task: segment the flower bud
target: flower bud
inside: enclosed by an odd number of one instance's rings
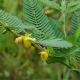
[[[22,37],[19,37],[15,39],[15,42],[18,43],[22,42]]]

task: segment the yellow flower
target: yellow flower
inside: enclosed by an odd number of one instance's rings
[[[19,37],[15,39],[15,42],[18,43],[22,42],[22,37]]]
[[[27,40],[25,38],[23,42],[25,47],[27,48],[31,46],[31,43]]]
[[[32,35],[30,34],[25,34],[25,36],[22,36],[15,39],[15,42],[18,43],[22,42],[23,41],[24,46],[27,48],[31,46],[31,42],[29,41],[36,41],[36,39],[34,38],[29,37]]]
[[[43,61],[47,60],[49,51],[45,49],[45,51],[40,52],[41,56],[41,58]]]
[[[31,42],[29,41],[36,41],[36,39],[35,38],[31,38],[30,35],[25,35],[23,41],[25,47],[27,48],[31,46]]]

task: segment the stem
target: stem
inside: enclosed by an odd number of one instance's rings
[[[74,58],[79,68],[80,68],[80,65],[77,60],[75,56],[74,57]]]
[[[38,44],[33,44],[34,46],[35,47],[41,51],[45,50],[43,49],[45,48],[41,48],[43,47],[36,45]]]
[[[16,33],[12,30],[8,28],[5,28],[5,29],[13,34],[18,37],[20,36],[20,35]]]
[[[20,35],[14,32],[14,31],[7,27],[5,27],[6,31],[8,31],[15,35],[15,36],[19,37]],[[8,25],[0,21],[0,23],[2,26],[6,26]]]
[[[12,30],[10,32],[16,36],[19,37],[20,35],[16,33]]]
[[[63,27],[63,31],[65,36],[65,40],[67,36],[66,32],[65,21],[65,17],[66,17],[64,12],[63,17],[63,23],[64,21]]]

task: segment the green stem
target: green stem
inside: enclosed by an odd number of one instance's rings
[[[16,36],[19,37],[20,35],[16,33],[12,30],[10,32]]]
[[[65,36],[65,40],[67,36],[66,31],[65,21],[65,17],[66,17],[64,13],[63,15],[63,23],[64,21],[63,27],[63,31]]]
[[[20,35],[16,33],[12,30],[9,28],[4,26],[7,26],[7,24],[0,21],[0,24],[5,27],[6,31],[8,31],[15,35],[15,36],[19,37]]]

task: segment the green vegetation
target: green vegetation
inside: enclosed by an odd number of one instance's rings
[[[65,0],[55,1],[57,2],[50,0],[6,0],[0,0],[0,79],[3,80],[28,80],[73,80],[79,80],[80,74],[80,10],[80,1],[69,2],[69,3]],[[41,59],[40,57],[41,55]]]

